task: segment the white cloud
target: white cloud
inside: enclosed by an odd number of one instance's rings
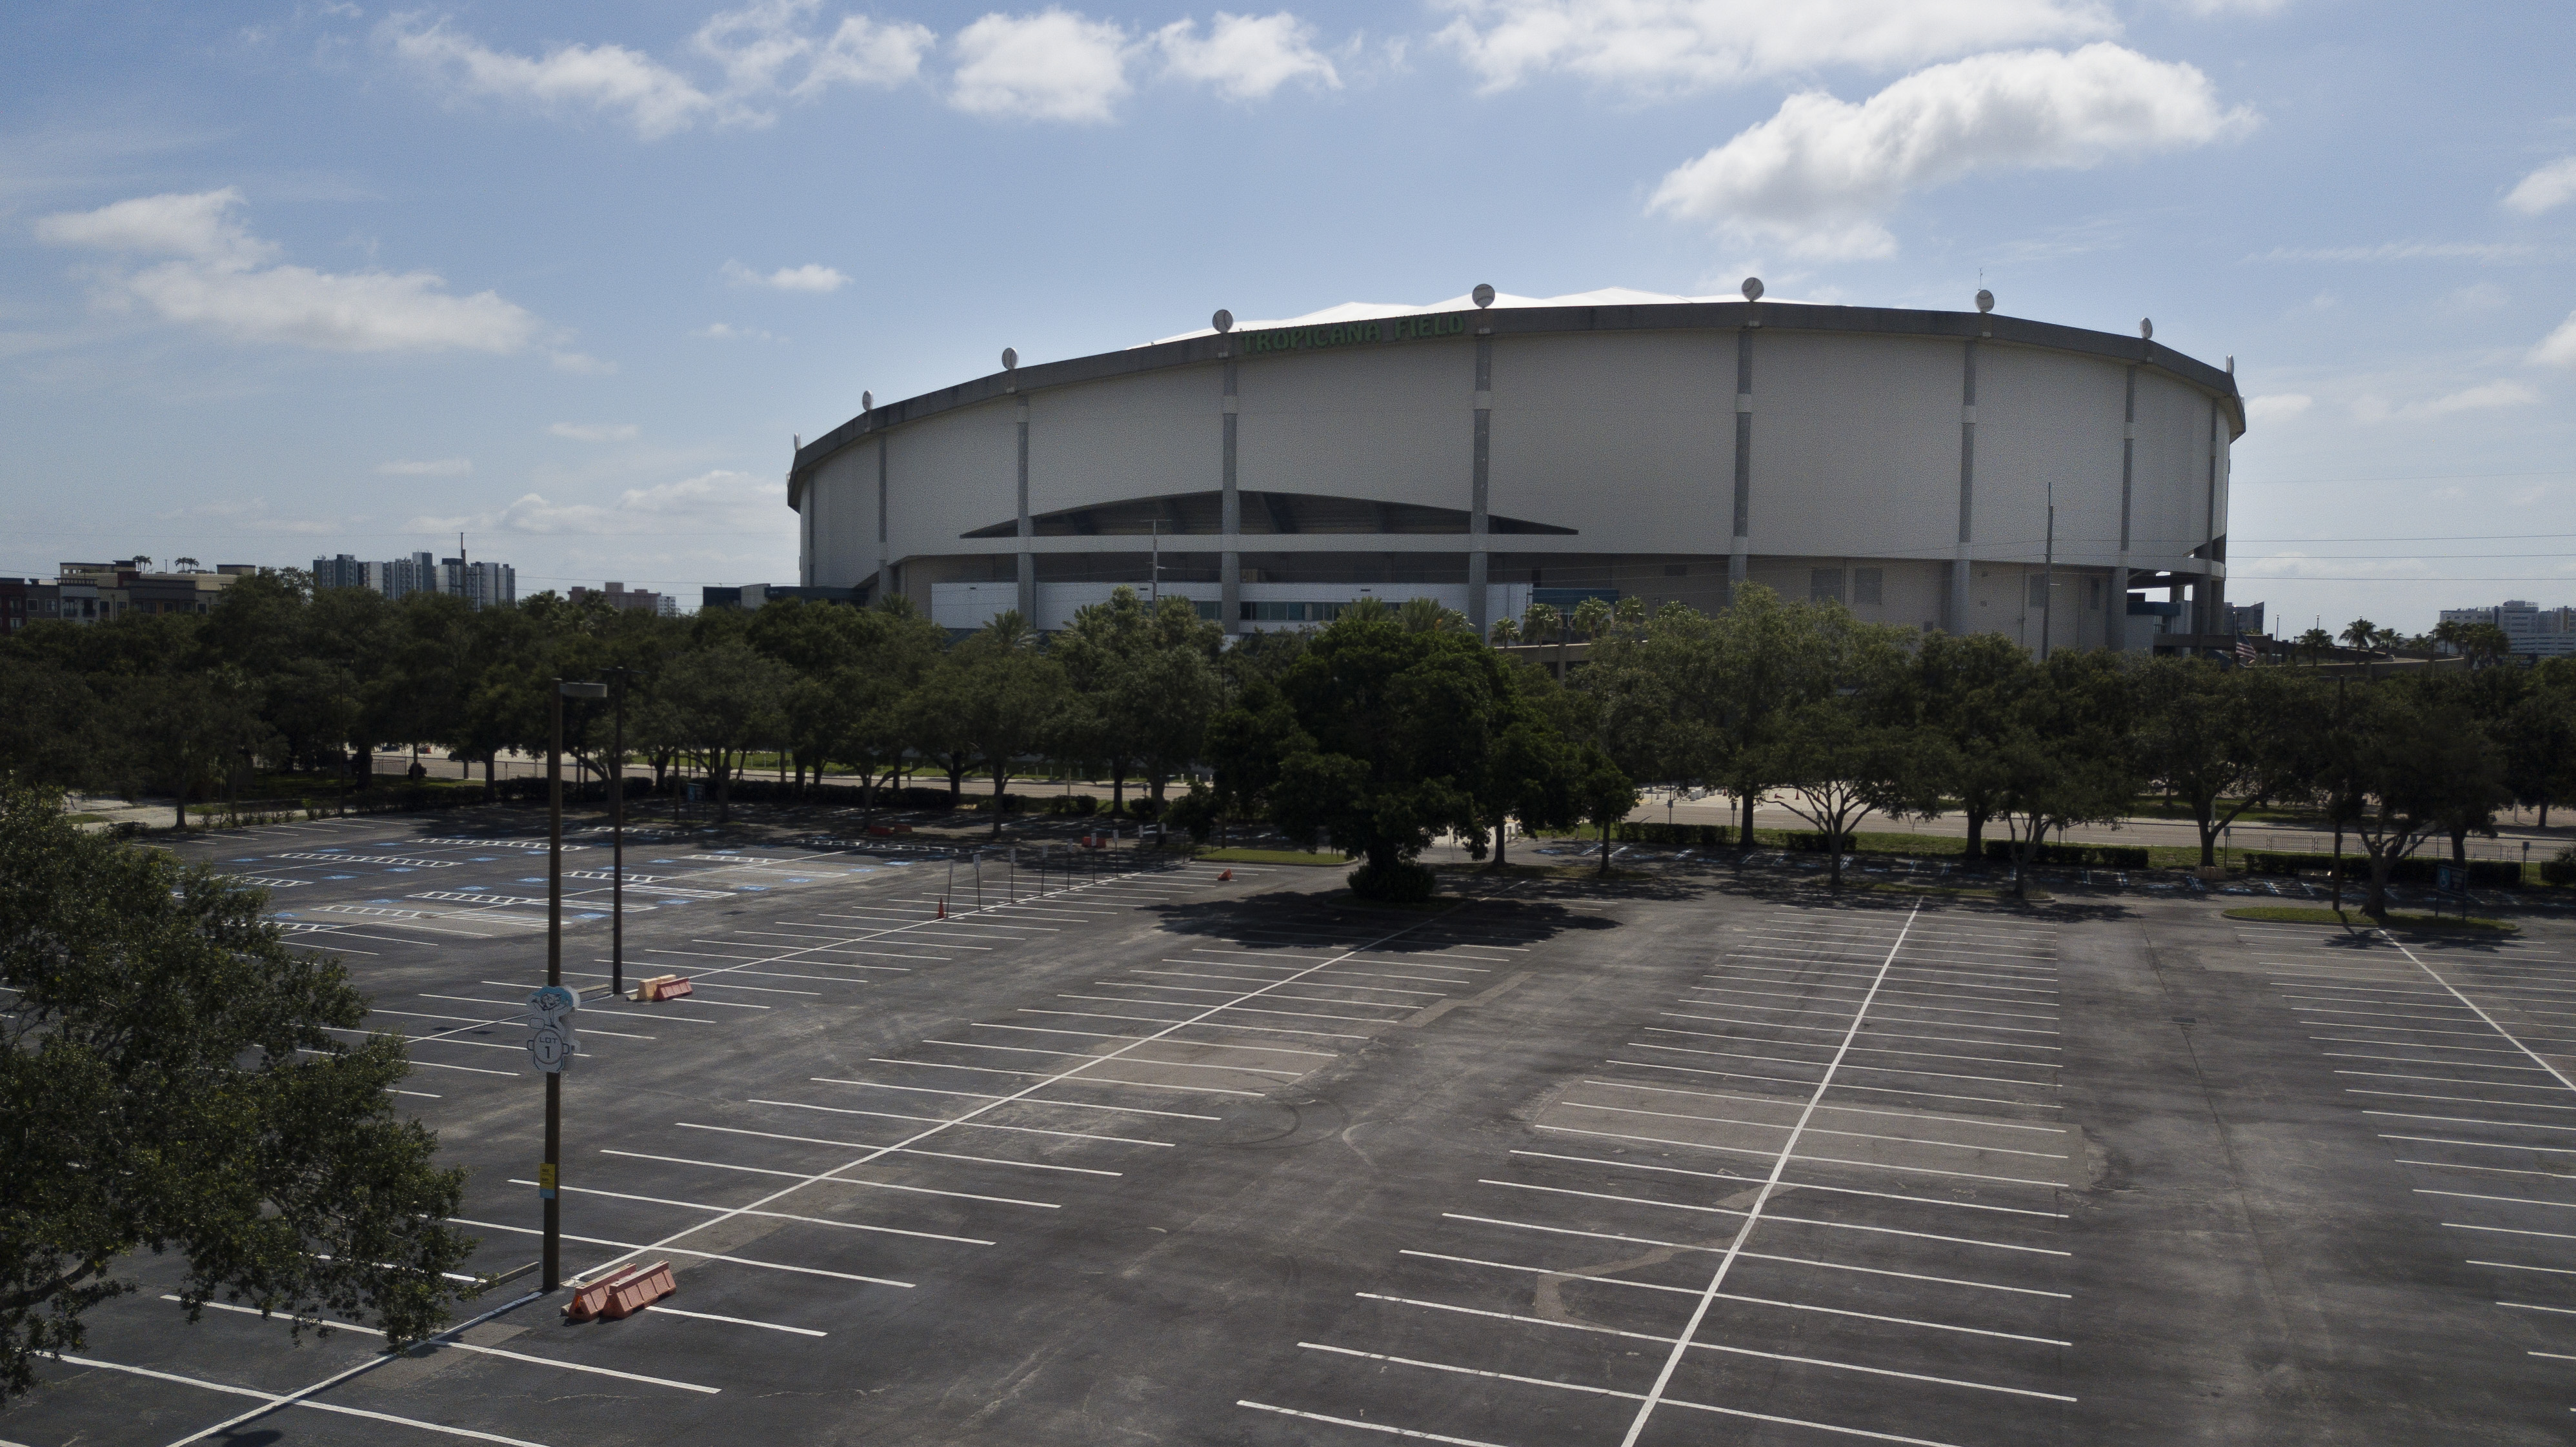
[[[816,48],[807,74],[789,93],[802,100],[836,83],[890,87],[913,79],[919,72],[924,54],[936,41],[935,31],[911,22],[882,23],[860,16],[845,17],[831,37]]]
[[[2532,349],[2528,359],[2535,363],[2576,368],[2576,312],[2571,312],[2568,318]]]
[[[959,59],[949,100],[959,109],[979,115],[1097,124],[1111,120],[1113,106],[1132,89],[1125,74],[1130,52],[1127,34],[1120,26],[1053,7],[1034,15],[987,14],[960,31],[952,43]]]
[[[2504,203],[2508,208],[2526,215],[2540,215],[2576,198],[2576,155],[2553,161],[2537,169],[2524,178],[2505,199]]]
[[[620,118],[648,141],[689,129],[701,122],[757,127],[773,123],[776,114],[760,103],[782,96],[809,100],[837,84],[893,86],[917,77],[923,55],[936,41],[935,32],[912,22],[880,22],[864,16],[845,16],[830,36],[817,38],[804,30],[819,0],[762,0],[743,9],[715,14],[692,37],[691,48],[722,70],[723,84],[707,87],[644,52],[613,44],[560,46],[535,58],[495,49],[437,22],[421,28],[415,16],[390,19],[380,31],[394,51],[455,93],[491,96],[554,109],[583,109]]]
[[[275,245],[253,239],[228,212],[245,200],[238,187],[202,193],[157,195],[116,202],[91,212],[57,214],[39,219],[33,228],[38,239],[51,244],[254,264],[275,254]]]
[[[2519,243],[2429,242],[2392,242],[2369,246],[2318,248],[2275,247],[2270,252],[2248,255],[2247,261],[2338,262],[2400,261],[2430,259],[2461,259],[2492,261],[2521,259],[2533,255],[2534,247]]]
[[[469,458],[455,457],[442,459],[389,461],[378,465],[375,470],[379,474],[393,476],[451,477],[470,474],[475,466]]]
[[[1493,91],[1515,85],[1535,74],[1558,69],[1630,91],[1686,91],[1843,64],[1891,71],[2002,46],[2086,40],[2118,33],[2110,8],[2093,0],[1813,0],[1786,5],[1756,0],[1442,0],[1456,17],[1439,35]]]
[[[1314,48],[1312,28],[1285,11],[1261,18],[1217,12],[1206,39],[1199,39],[1195,20],[1178,21],[1155,33],[1154,42],[1165,55],[1165,74],[1210,85],[1231,100],[1265,99],[1287,81],[1300,79],[1329,88],[1338,88],[1342,81],[1330,60]]]
[[[2307,412],[2313,404],[2313,398],[2306,394],[2292,394],[2251,395],[2244,399],[2244,406],[2249,422],[2271,422],[2284,421]]]
[[[639,428],[634,424],[579,424],[558,422],[550,425],[548,430],[551,435],[572,440],[591,442],[626,441],[638,436]]]
[[[731,259],[720,268],[720,272],[732,285],[764,287],[782,291],[820,293],[832,293],[849,283],[850,278],[836,269],[818,264],[808,264],[763,274]]]
[[[1715,222],[1738,239],[1784,243],[1793,255],[1823,259],[1885,256],[1896,247],[1882,220],[1908,192],[1938,186],[1982,170],[2009,168],[2083,169],[2113,158],[2197,146],[2241,133],[2256,123],[2249,109],[2222,110],[2207,76],[2188,64],[2160,62],[2108,43],[2067,53],[2039,50],[1984,55],[1921,70],[1856,105],[1816,90],[1790,96],[1773,116],[1665,176],[1648,209]]]
[[[2366,422],[2431,419],[2468,412],[2528,405],[2541,399],[2537,391],[2522,383],[2508,380],[2480,384],[2426,400],[2395,407],[2379,396],[2364,396],[2354,403],[2353,410],[2357,419]]]
[[[412,30],[406,18],[387,22],[386,32],[396,53],[459,92],[523,100],[550,107],[572,106],[621,115],[646,140],[689,128],[702,116],[718,109],[718,101],[684,77],[642,53],[616,45],[564,45],[537,59],[490,49],[474,39],[448,30],[443,22]]]
[[[763,0],[744,9],[715,15],[693,36],[693,48],[724,67],[730,95],[745,96],[781,90],[800,99],[815,95],[835,84],[894,86],[917,76],[924,52],[935,42],[935,32],[912,22],[880,22],[865,16],[845,16],[831,36],[818,40],[804,33],[803,24],[817,9],[818,0]],[[787,73],[801,65],[804,74],[790,85]]]
[[[2235,14],[2266,16],[2277,13],[2287,7],[2289,0],[2180,0],[2181,7],[2198,16],[2207,17]]]
[[[782,497],[775,482],[737,471],[718,470],[680,481],[624,491],[614,504],[558,503],[538,493],[528,493],[494,513],[457,517],[417,517],[404,524],[409,532],[451,532],[460,528],[526,534],[585,535],[746,532],[774,532]]]
[[[716,322],[691,333],[692,336],[716,340],[749,340],[774,342],[787,339],[766,330],[752,327],[739,327],[723,322]]]
[[[467,350],[510,354],[529,344],[539,327],[533,315],[489,291],[461,297],[446,292],[443,278],[428,271],[329,273],[294,265],[260,266],[277,252],[275,245],[252,238],[229,214],[243,199],[237,188],[212,192],[135,198],[92,211],[48,216],[35,223],[38,238],[55,244],[176,257],[136,271],[101,271],[105,299],[115,307],[142,304],[172,322],[201,326],[235,340],[294,344],[325,350],[357,352]]]
[[[614,375],[618,369],[615,363],[578,352],[558,351],[551,354],[550,361],[555,370],[577,375]]]

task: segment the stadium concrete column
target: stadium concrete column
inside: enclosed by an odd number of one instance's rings
[[[1240,633],[1240,586],[1241,582],[1240,517],[1237,460],[1238,428],[1238,393],[1236,363],[1229,358],[1223,365],[1221,508],[1221,630],[1228,635]]]
[[[2205,543],[2202,550],[2206,563],[2201,582],[2194,588],[2196,631],[2205,634],[2225,632],[2224,587],[2224,535],[2216,511],[2218,484],[2217,476],[2223,435],[2219,403],[2213,396],[2210,403],[2206,466]]]
[[[2136,428],[2137,367],[2133,364],[2126,369],[2124,424],[2121,454],[2121,484],[2118,553],[2111,579],[2110,596],[2106,610],[2106,646],[2117,652],[2126,649],[2127,592],[2130,573],[2134,463]]]
[[[1968,631],[1970,604],[1970,549],[1973,539],[1974,452],[1977,397],[1977,340],[1972,338],[1964,346],[1957,536],[1944,627],[1956,636]]]
[[[876,571],[878,580],[877,597],[881,599],[891,596],[894,586],[892,561],[889,554],[888,499],[888,439],[881,435],[877,443]]]
[[[1016,604],[1025,625],[1032,628],[1036,627],[1034,560],[1030,544],[1033,532],[1029,506],[1029,413],[1026,398],[1016,402],[1017,464],[1017,535],[1018,539]]]
[[[1737,590],[1749,577],[1750,469],[1753,414],[1751,328],[1759,323],[1749,323],[1737,333],[1736,366],[1733,493],[1730,553],[1725,600],[1730,606]]]
[[[1469,622],[1480,638],[1488,628],[1488,513],[1490,446],[1492,341],[1490,335],[1480,335],[1476,342],[1473,406],[1473,441],[1468,578]]]

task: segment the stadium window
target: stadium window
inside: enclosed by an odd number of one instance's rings
[[[1197,618],[1208,621],[1221,621],[1221,602],[1199,601],[1193,604]]]
[[[1839,568],[1812,568],[1811,574],[1810,601],[1842,601],[1844,597],[1844,570]]]
[[[1883,570],[1876,568],[1860,568],[1853,571],[1853,601],[1856,605],[1877,606],[1882,604]]]

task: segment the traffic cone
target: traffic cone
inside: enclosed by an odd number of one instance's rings
[[[942,920],[946,919],[945,908],[945,900],[943,896],[938,903],[936,918]]]
[[[1232,878],[1232,873],[1230,869],[1226,869],[1220,872],[1219,882],[1230,882]]]

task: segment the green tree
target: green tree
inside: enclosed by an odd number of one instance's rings
[[[2011,829],[2015,895],[2027,897],[2028,869],[2049,832],[2074,825],[2117,821],[2132,802],[2140,779],[2131,732],[2135,695],[2117,654],[2059,652],[2034,671],[2016,697],[1996,700],[2003,725],[1992,742],[1997,811]]]
[[[1498,656],[1471,635],[1451,630],[1408,632],[1382,607],[1364,600],[1321,631],[1282,679],[1282,692],[1315,747],[1285,760],[1273,792],[1273,817],[1293,839],[1322,828],[1344,853],[1365,858],[1350,884],[1363,897],[1400,900],[1428,897],[1432,876],[1413,861],[1437,834],[1479,828],[1474,771],[1508,721],[1509,692]]]
[[[2312,666],[2322,662],[2323,654],[2334,646],[2334,636],[2320,627],[2306,630],[2295,641],[2295,646],[2306,652]]]
[[[1895,685],[1894,698],[1904,720],[1928,732],[1941,744],[1949,775],[1942,787],[1947,796],[1957,801],[1966,826],[1966,850],[1970,859],[1982,858],[1985,826],[1999,813],[2004,780],[1998,743],[2011,726],[2018,699],[2037,683],[2037,665],[2025,649],[2000,633],[1960,636],[1936,632],[1923,637],[1911,664]]]
[[[264,743],[264,733],[248,683],[229,672],[219,675],[175,675],[122,680],[113,691],[120,771],[131,793],[166,792],[173,797],[176,827],[186,828],[188,799],[201,792],[210,796]]]
[[[719,823],[729,821],[730,785],[749,751],[774,745],[781,731],[780,711],[791,675],[786,666],[761,655],[739,637],[727,637],[708,646],[689,649],[667,663],[638,729],[638,739],[659,742],[696,762],[715,788]]]
[[[2460,699],[2396,684],[2356,689],[2343,703],[2341,725],[2331,736],[2335,747],[2320,773],[2340,817],[2346,817],[2369,858],[2370,883],[2364,908],[2373,918],[2386,916],[2388,883],[2395,866],[2431,837],[2449,831],[2462,816],[2490,811],[2508,797],[2503,754]]]
[[[1316,742],[1299,724],[1295,713],[1274,681],[1255,675],[1239,690],[1232,704],[1211,717],[1204,747],[1214,772],[1212,808],[1221,824],[1261,817],[1268,812],[1272,796],[1288,758],[1313,751]]]
[[[1068,694],[1062,667],[1039,649],[1021,614],[1007,610],[945,657],[925,692],[934,692],[936,706],[953,717],[957,734],[994,780],[992,836],[1000,837],[1008,781],[1015,761],[1040,750],[1059,721]]]
[[[2214,866],[2219,834],[2248,809],[2269,801],[2286,787],[2297,758],[2289,731],[2301,715],[2285,695],[2300,684],[2267,671],[2225,667],[2205,660],[2165,658],[2145,662],[2137,672],[2140,763],[2148,779],[2161,784],[2193,810],[2203,866]]]
[[[2341,637],[2348,646],[2358,651],[2367,651],[2374,647],[2380,635],[2377,625],[2365,618],[2353,620],[2342,632]]]
[[[1586,745],[1574,750],[1573,769],[1566,785],[1576,819],[1601,829],[1602,844],[1598,872],[1605,876],[1610,873],[1612,830],[1638,806],[1639,789],[1606,753],[1597,746]]]
[[[1784,787],[1786,806],[1824,833],[1830,858],[1829,883],[1833,889],[1843,886],[1844,842],[1870,814],[1930,817],[1940,811],[1940,783],[1953,772],[1937,734],[1892,722],[1884,714],[1883,699],[1854,692],[1835,694],[1808,702],[1786,718],[1766,771]]]
[[[399,1346],[442,1326],[456,1289],[447,1280],[475,1245],[446,1222],[461,1206],[464,1172],[437,1168],[432,1134],[395,1116],[389,1091],[409,1069],[399,1041],[383,1034],[350,1044],[368,1009],[337,962],[289,949],[261,917],[265,893],[70,826],[56,796],[13,788],[0,792],[0,981],[14,996],[0,1029],[0,1222],[0,1395],[29,1389],[37,1355],[81,1349],[87,1309],[138,1288],[128,1271],[136,1252],[181,1251],[189,1268],[177,1292],[192,1317],[217,1296],[306,1322],[326,1317],[374,1321]]]

